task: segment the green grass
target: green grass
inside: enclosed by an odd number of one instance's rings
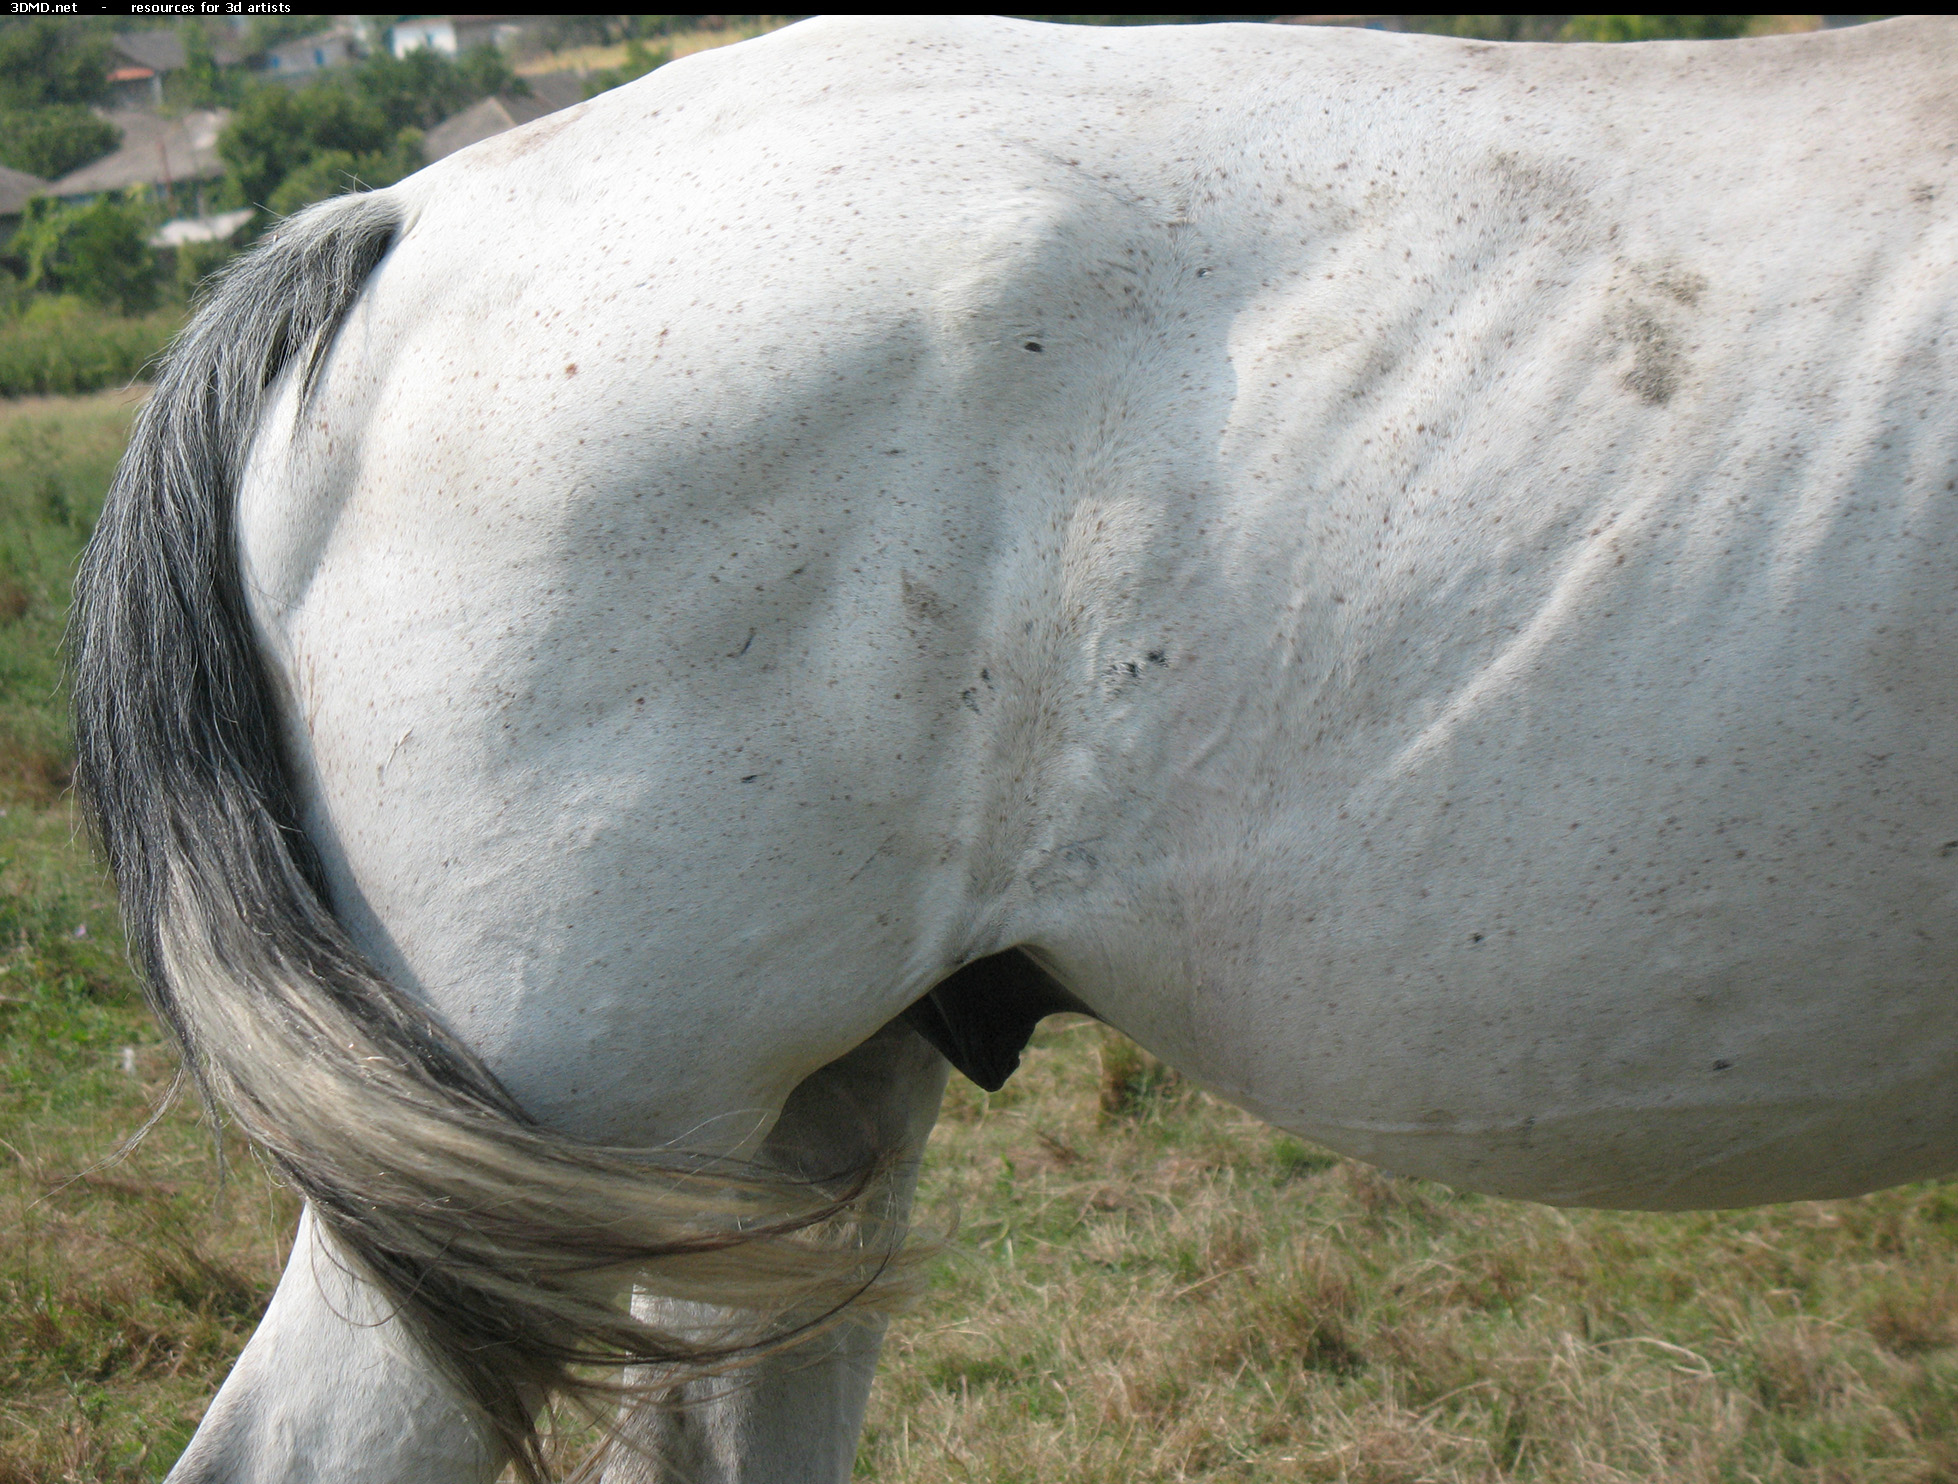
[[[62,686],[61,636],[71,592],[74,564],[94,520],[140,399],[137,393],[123,392],[85,398],[0,401],[0,786],[45,805],[66,787],[71,749]]]
[[[1958,1182],[1930,1182],[1855,1200],[1689,1216],[1566,1212],[1463,1195],[1340,1160],[1213,1101],[1099,1026],[1052,1021],[1007,1090],[990,1097],[956,1082],[928,1158],[921,1210],[956,1231],[932,1295],[892,1330],[857,1473],[890,1484],[1272,1480],[1402,1484],[1454,1481],[1909,1484],[1958,1479]],[[222,1195],[210,1133],[182,1106],[123,1163],[99,1167],[169,1087],[174,1065],[124,966],[108,886],[73,833],[57,645],[71,569],[133,409],[130,399],[111,396],[0,406],[0,1051],[0,1484],[155,1480],[177,1455],[271,1292],[296,1210],[247,1153],[234,1147]]]

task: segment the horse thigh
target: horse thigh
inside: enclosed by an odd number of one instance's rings
[[[868,1393],[886,1325],[881,1315],[853,1319],[742,1371],[680,1385],[641,1406],[624,1425],[604,1477],[605,1484],[654,1484],[665,1479],[700,1484],[840,1484],[851,1476]],[[904,1022],[894,1022],[853,1051],[805,1079],[791,1095],[758,1158],[795,1174],[818,1179],[846,1172],[875,1157],[889,1161],[882,1206],[897,1221],[907,1217],[922,1151],[940,1104],[949,1067],[942,1057]],[[634,1310],[664,1327],[712,1329],[722,1311],[641,1294]]]

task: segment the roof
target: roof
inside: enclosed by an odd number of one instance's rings
[[[533,97],[549,103],[553,111],[584,101],[584,88],[587,78],[587,73],[571,70],[561,70],[532,76],[525,79],[529,85]]]
[[[173,30],[155,30],[118,34],[112,39],[115,50],[130,61],[158,72],[166,72],[184,68],[187,60],[183,40]]]
[[[566,103],[554,101],[555,93],[536,88],[537,79],[531,79],[534,97],[493,96],[481,100],[439,124],[428,132],[423,141],[424,159],[431,163],[507,130],[557,111]]]
[[[0,165],[0,216],[20,215],[29,197],[51,193],[50,183],[42,178]]]
[[[216,148],[219,132],[230,117],[227,111],[192,111],[179,119],[167,120],[139,110],[104,110],[100,115],[122,130],[122,144],[117,150],[54,181],[47,192],[62,197],[86,196],[129,187],[218,178],[224,170]]]

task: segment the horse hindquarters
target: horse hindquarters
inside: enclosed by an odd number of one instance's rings
[[[156,1008],[203,1085],[305,1196],[320,1230],[313,1239],[418,1349],[421,1375],[371,1390],[378,1425],[418,1431],[415,1409],[438,1373],[475,1414],[479,1446],[438,1448],[443,1478],[470,1479],[499,1450],[540,1476],[533,1417],[544,1394],[581,1385],[581,1365],[728,1366],[823,1325],[899,1271],[884,1227],[857,1226],[862,1243],[809,1243],[798,1234],[850,1212],[870,1170],[820,1185],[681,1153],[599,1147],[541,1127],[442,1018],[379,973],[339,919],[315,842],[301,829],[288,734],[239,570],[238,493],[255,446],[282,447],[329,376],[338,329],[405,228],[402,201],[379,193],[329,203],[292,220],[232,270],[173,352],[118,472],[77,583],[73,625],[78,786],[116,875],[132,942]],[[345,1323],[309,1289],[311,1265],[283,1282],[278,1345],[260,1344],[213,1422],[229,1437],[282,1441],[193,1448],[184,1477],[221,1455],[227,1477],[292,1478],[311,1470],[299,1441],[338,1411],[342,1389],[317,1357],[344,1351],[362,1376],[418,1364],[306,1332]],[[765,1318],[703,1345],[631,1318],[616,1301],[621,1276],[636,1271],[651,1285]]]

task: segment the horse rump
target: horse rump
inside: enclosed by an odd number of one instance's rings
[[[78,794],[118,885],[129,940],[151,1001],[212,1109],[223,1108],[303,1196],[354,1270],[375,1285],[428,1357],[478,1411],[528,1479],[544,1477],[535,1418],[548,1396],[568,1396],[595,1412],[635,1386],[593,1375],[636,1366],[666,1378],[739,1365],[803,1338],[861,1304],[887,1304],[912,1288],[917,1264],[900,1224],[877,1211],[878,1167],[813,1182],[723,1159],[592,1146],[539,1127],[464,1044],[366,962],[330,907],[320,864],[301,827],[266,661],[257,649],[236,555],[234,513],[240,474],[276,391],[296,375],[302,407],[323,373],[339,326],[408,223],[400,201],[382,191],[330,201],[288,220],[225,273],[169,354],[113,483],[78,576],[70,629]],[[620,1299],[629,1285],[737,1312],[715,1333],[671,1333],[633,1316]]]

